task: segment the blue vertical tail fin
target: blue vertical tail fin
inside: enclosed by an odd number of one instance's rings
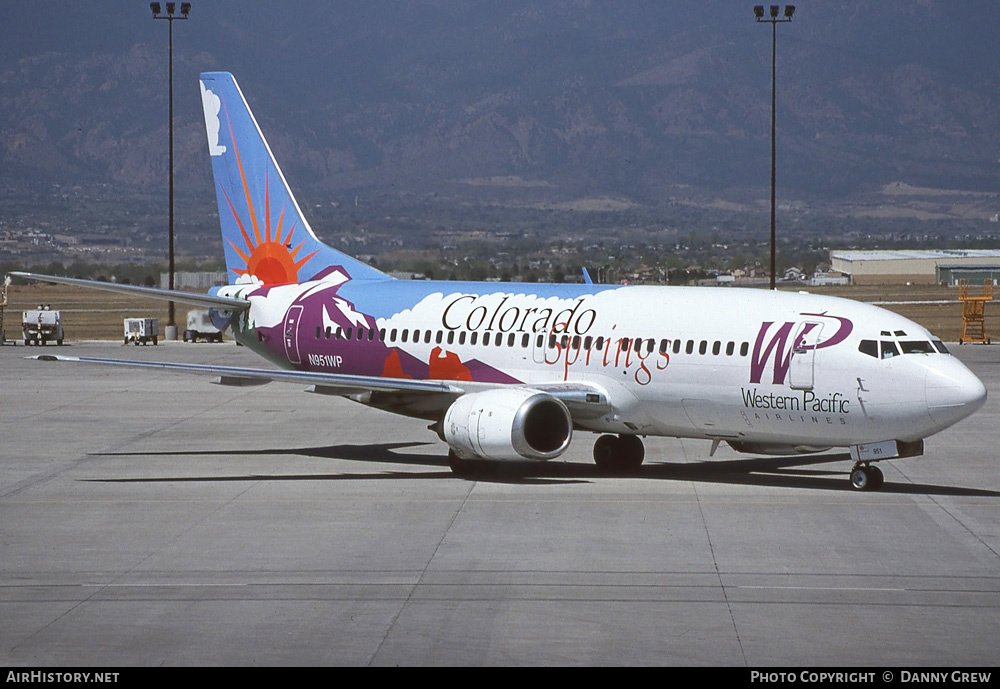
[[[295,200],[239,87],[230,73],[213,72],[200,75],[201,91],[227,267],[230,282],[256,282],[268,285],[287,284],[323,278],[335,266],[340,266],[351,280],[391,279],[384,273],[322,243],[314,234]]]

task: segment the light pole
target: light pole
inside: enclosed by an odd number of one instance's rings
[[[775,147],[775,122],[776,100],[775,94],[776,32],[777,23],[791,22],[795,9],[795,5],[788,5],[784,7],[783,17],[779,17],[779,6],[775,5],[769,6],[769,16],[765,18],[765,11],[763,6],[758,5],[753,8],[757,23],[772,23],[771,114],[771,170],[770,193],[770,289],[775,291],[776,257],[775,218],[775,172],[776,168]]]
[[[151,2],[150,7],[154,19],[167,19],[169,28],[168,33],[169,55],[168,63],[169,83],[169,230],[168,264],[169,284],[169,289],[173,290],[175,286],[174,235],[174,203],[173,124],[172,29],[174,19],[187,19],[191,9],[191,2],[180,2],[180,16],[175,15],[176,2],[165,2],[166,14],[161,14],[161,2]],[[168,323],[164,333],[164,338],[170,340],[177,340],[177,329],[175,319],[175,304],[171,300],[168,304]]]

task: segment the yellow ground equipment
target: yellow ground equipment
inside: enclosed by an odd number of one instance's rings
[[[968,342],[990,343],[990,339],[986,336],[985,325],[985,304],[993,299],[993,281],[989,279],[985,280],[981,296],[970,296],[968,280],[959,279],[959,299],[963,305],[963,327],[959,345]]]
[[[7,343],[4,326],[4,315],[6,307],[8,303],[7,289],[11,282],[10,276],[6,276],[1,289],[0,287],[0,345],[8,344]]]

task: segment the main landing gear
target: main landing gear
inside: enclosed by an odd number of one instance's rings
[[[607,434],[599,437],[595,442],[593,453],[595,462],[601,472],[609,474],[619,475],[637,472],[644,459],[645,452],[643,442],[638,436],[624,434],[617,436]]]
[[[459,457],[453,450],[449,449],[448,458],[450,468],[455,475],[464,478],[472,477],[481,466],[476,460],[469,460]]]
[[[884,476],[880,469],[868,462],[857,462],[852,468],[850,474],[850,481],[854,489],[861,491],[876,491],[880,489],[884,482]]]

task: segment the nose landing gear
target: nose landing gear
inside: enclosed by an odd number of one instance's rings
[[[867,462],[858,462],[852,468],[850,475],[850,481],[854,489],[861,491],[876,491],[880,489],[884,482],[884,476],[880,469]]]

